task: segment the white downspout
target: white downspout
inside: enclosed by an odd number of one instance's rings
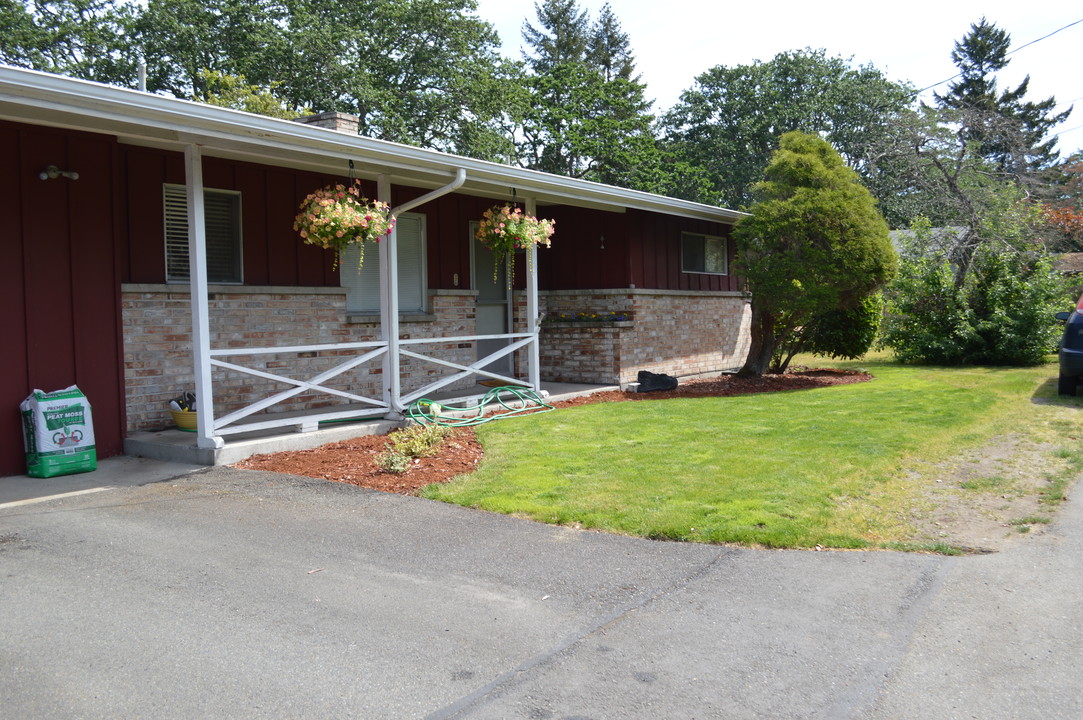
[[[530,245],[526,251],[528,267],[526,278],[526,318],[527,326],[526,331],[533,334],[533,340],[527,347],[528,381],[533,390],[538,393],[542,392],[540,376],[540,339],[537,252],[536,245]],[[525,210],[527,215],[537,216],[537,204],[535,198],[529,197],[525,199]]]
[[[401,419],[405,409],[401,399],[401,387],[399,345],[399,309],[397,253],[397,227],[384,242],[380,243],[381,294],[381,340],[388,342],[388,351],[383,364],[383,378],[384,396],[389,405],[388,419]],[[392,209],[391,213],[396,216],[456,190],[463,185],[466,179],[466,169],[458,168],[453,182]],[[381,174],[377,180],[377,200],[391,204],[391,183],[387,175]]]
[[[398,292],[397,255],[397,227],[379,245],[380,269],[380,296],[381,322],[380,339],[389,345],[382,366],[384,398],[390,408],[386,419],[401,419],[402,406],[398,400],[401,393],[400,380]],[[390,205],[391,197],[391,185],[389,177],[381,173],[377,179],[377,199]]]
[[[185,162],[189,242],[190,296],[192,319],[192,341],[197,417],[197,447],[214,449],[224,447],[223,438],[214,436],[213,395],[210,358],[210,342],[204,196],[200,146],[188,143],[185,147]]]
[[[392,214],[396,215],[403,213],[456,190],[463,185],[466,179],[466,169],[460,168],[456,170],[455,179],[447,185],[437,189],[397,207],[392,210]]]

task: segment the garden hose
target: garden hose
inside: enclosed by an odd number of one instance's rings
[[[463,427],[479,425],[494,420],[528,414],[546,412],[555,409],[533,390],[522,386],[500,386],[489,390],[476,406],[445,408],[434,401],[423,398],[411,403],[406,412],[407,417],[421,424],[433,424],[451,427]],[[497,404],[505,408],[506,412],[486,416],[487,406]],[[440,414],[445,410],[459,414],[477,414],[452,417]],[[509,399],[502,398],[502,393],[514,396]],[[513,404],[522,404],[514,408]]]

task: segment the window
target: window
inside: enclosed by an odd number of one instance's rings
[[[427,282],[425,256],[425,218],[424,214],[404,213],[397,216],[396,226],[398,257],[398,299],[400,312],[425,312]],[[365,247],[363,267],[358,271],[358,249],[352,245],[343,256],[340,266],[341,285],[347,289],[347,311],[362,313],[375,313],[380,311],[380,258],[378,245],[368,243]]]
[[[727,247],[726,238],[687,232],[682,234],[682,271],[688,273],[728,274],[727,256]]]
[[[236,192],[204,189],[204,204],[208,281],[219,283],[242,283],[241,258],[241,213],[240,194]],[[188,213],[186,187],[177,185],[164,185],[164,214],[167,282],[189,281],[190,277],[189,262]]]

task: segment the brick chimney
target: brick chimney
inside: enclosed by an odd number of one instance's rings
[[[359,135],[359,117],[351,114],[334,111],[330,111],[302,117],[294,118],[293,121],[332,130],[351,135]]]

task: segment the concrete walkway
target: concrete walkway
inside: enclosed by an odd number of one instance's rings
[[[6,718],[168,718],[416,718],[1069,718],[1083,717],[1083,509],[1069,502],[1048,534],[1016,543],[997,555],[955,558],[882,552],[761,551],[651,541],[550,526],[421,500],[285,476],[214,467],[156,483],[118,483],[98,492],[0,508],[0,693]]]

